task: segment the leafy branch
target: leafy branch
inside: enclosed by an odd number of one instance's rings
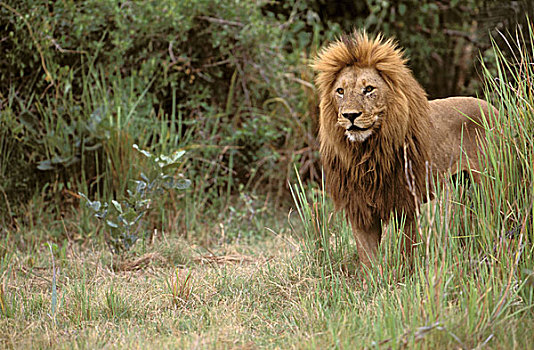
[[[103,222],[109,233],[107,242],[113,253],[120,253],[129,250],[138,239],[142,221],[142,217],[152,209],[151,205],[154,199],[160,197],[165,191],[186,189],[191,185],[191,181],[187,179],[181,174],[176,173],[183,163],[181,159],[185,153],[182,149],[169,155],[160,155],[156,156],[145,150],[140,149],[135,143],[132,147],[141,153],[148,160],[147,173],[141,172],[140,179],[134,181],[136,187],[127,190],[127,195],[119,200],[113,200],[109,202],[91,201],[84,193],[78,193],[86,202],[86,206],[93,211],[93,215]]]

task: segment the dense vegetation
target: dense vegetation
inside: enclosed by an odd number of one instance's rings
[[[249,2],[205,0],[187,1],[131,2],[90,0],[81,2],[67,1],[56,2],[26,1],[2,2],[0,7],[1,47],[4,54],[0,61],[1,135],[0,187],[4,198],[1,219],[5,225],[18,227],[22,224],[24,205],[37,196],[51,205],[49,215],[57,217],[78,202],[71,194],[80,191],[106,200],[124,192],[131,180],[137,178],[139,157],[130,147],[135,143],[142,148],[165,153],[179,149],[188,149],[184,170],[194,181],[193,192],[201,197],[261,189],[277,197],[285,193],[294,163],[298,164],[302,177],[316,181],[319,173],[314,135],[317,103],[313,87],[313,75],[307,65],[321,44],[343,31],[358,26],[396,36],[411,58],[412,68],[432,96],[481,93],[481,77],[476,55],[492,56],[487,30],[513,28],[530,5],[507,6],[476,1],[443,3],[411,1],[398,2],[372,1],[333,5],[323,1]]]
[[[0,308],[0,347],[102,347],[108,344],[120,347],[270,347],[295,348],[354,347],[472,347],[525,348],[533,337],[534,273],[533,247],[534,147],[533,31],[524,13],[534,13],[531,2],[378,0],[343,2],[322,1],[239,1],[235,0],[149,1],[90,0],[72,1],[0,1]],[[397,252],[398,223],[391,223],[381,254],[382,265],[369,273],[361,272],[348,226],[332,209],[323,192],[315,136],[318,104],[309,63],[322,44],[355,27],[395,36],[406,51],[415,74],[432,98],[460,94],[486,96],[501,112],[488,118],[486,128],[491,131],[481,183],[464,190],[453,181],[439,189],[436,201],[422,209],[419,221],[422,240],[414,272],[408,276]],[[288,216],[290,205],[298,210]]]

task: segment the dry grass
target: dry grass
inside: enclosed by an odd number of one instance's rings
[[[56,257],[58,302],[56,314],[51,315],[53,273],[51,256],[45,247],[39,253],[12,255],[2,278],[3,288],[2,299],[9,309],[0,320],[0,339],[2,347],[13,348],[76,348],[123,347],[127,348],[150,347],[186,347],[246,348],[258,343],[267,344],[275,340],[288,339],[292,319],[298,317],[299,311],[293,308],[290,297],[293,288],[289,282],[295,250],[285,239],[275,237],[255,246],[227,246],[223,249],[214,249],[208,254],[197,253],[197,249],[179,240],[155,243],[146,254],[115,262],[106,250],[90,251],[70,244],[63,258]],[[165,254],[170,248],[188,249],[191,260],[180,266],[175,266]],[[279,318],[281,309],[287,311],[287,318]],[[251,255],[237,253],[244,248],[249,251]]]
[[[0,242],[0,348],[24,349],[29,348],[127,348],[246,349],[267,348],[322,349],[327,348],[420,349],[531,349],[534,336],[534,216],[533,123],[532,69],[530,51],[521,50],[520,62],[509,64],[498,50],[498,77],[487,71],[489,90],[500,97],[494,101],[500,114],[490,116],[485,126],[489,132],[480,184],[466,187],[459,182],[436,188],[436,200],[422,208],[418,221],[421,237],[412,265],[407,266],[399,253],[400,232],[396,223],[390,223],[380,248],[378,263],[369,271],[362,271],[358,264],[350,229],[340,216],[332,215],[330,202],[316,186],[306,187],[301,183],[293,188],[296,211],[289,222],[266,201],[261,210],[232,208],[229,196],[214,216],[199,210],[206,203],[199,197],[190,198],[189,224],[180,229],[171,225],[168,233],[138,240],[132,251],[119,259],[109,253],[95,227],[88,224],[78,212],[59,224],[47,222],[44,205],[28,206],[28,228],[6,233]],[[187,239],[178,238],[178,232],[186,231]],[[529,38],[534,38],[534,30],[529,28]],[[68,237],[62,244],[57,237]],[[55,240],[56,244],[41,243]]]
[[[478,318],[480,326],[466,327],[481,315],[463,308],[462,296],[450,298],[446,307],[438,297],[433,302],[428,293],[430,289],[443,293],[458,293],[457,286],[428,286],[424,278],[418,277],[432,272],[431,267],[423,269],[411,279],[382,277],[378,271],[374,286],[359,268],[348,273],[342,270],[330,274],[328,267],[317,265],[306,251],[306,246],[295,238],[286,228],[279,233],[253,240],[231,240],[208,247],[200,247],[182,239],[166,237],[123,259],[114,258],[106,249],[92,249],[69,243],[62,249],[54,249],[54,260],[48,246],[33,252],[6,253],[2,262],[2,316],[0,320],[0,347],[17,349],[36,348],[188,348],[192,349],[321,348],[425,348],[434,347],[473,348],[488,345],[495,348],[524,348],[532,335],[532,318],[525,309],[525,304],[515,295],[509,300],[518,307],[506,306],[504,316],[494,321]],[[54,314],[52,309],[53,261],[56,267],[57,306]],[[485,302],[482,291],[467,291]],[[439,315],[431,315],[431,310],[439,310]]]

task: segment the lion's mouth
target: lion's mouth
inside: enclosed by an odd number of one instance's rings
[[[370,129],[373,125],[370,126],[365,128],[362,128],[355,125],[351,125],[347,130],[348,131],[365,131]]]

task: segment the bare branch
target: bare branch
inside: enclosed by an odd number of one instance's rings
[[[227,20],[219,18],[206,16],[197,16],[197,18],[205,20],[212,23],[227,25],[240,27],[244,27],[245,26],[244,24],[240,22]]]

